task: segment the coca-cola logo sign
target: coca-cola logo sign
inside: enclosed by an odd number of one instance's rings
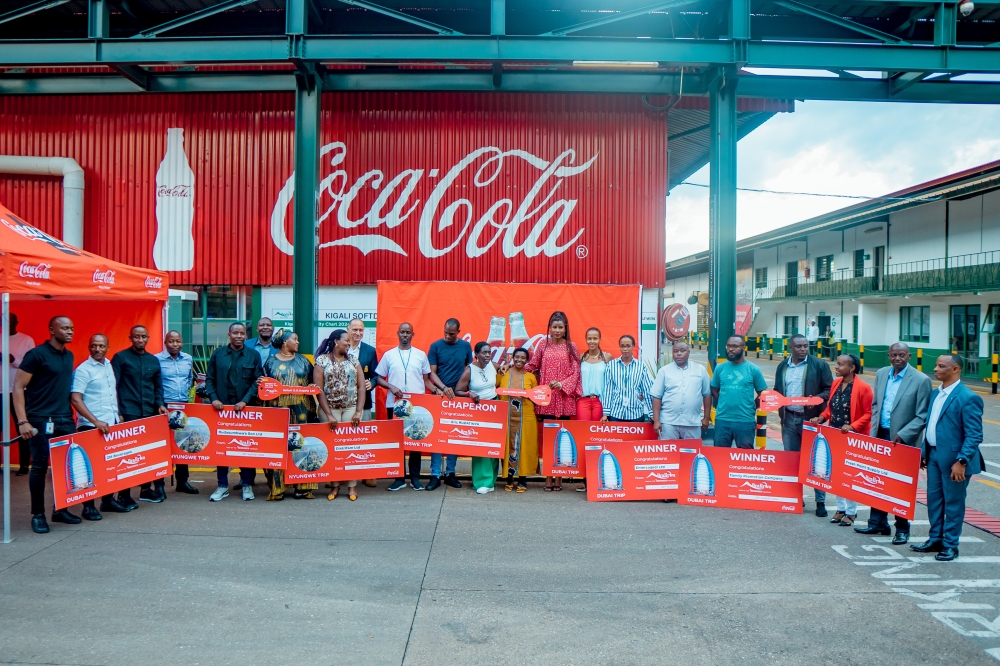
[[[44,263],[34,264],[30,264],[26,261],[20,264],[18,274],[22,278],[40,280],[50,280],[50,274],[51,264]]]
[[[354,177],[342,168],[348,149],[342,141],[324,145],[319,153],[335,170],[321,180],[317,194],[319,210],[318,226],[332,219],[337,224],[336,239],[321,243],[319,247],[353,246],[365,255],[378,250],[409,256],[419,251],[426,258],[436,258],[461,250],[470,258],[482,256],[496,246],[505,258],[541,256],[554,257],[571,250],[580,258],[587,257],[587,248],[577,244],[586,229],[573,225],[573,213],[579,201],[574,198],[556,198],[565,181],[587,171],[598,158],[597,154],[577,165],[576,151],[568,147],[551,160],[518,149],[506,150],[491,146],[475,149],[448,169],[404,169],[388,178],[379,168]],[[271,238],[276,247],[288,256],[295,251],[286,234],[285,218],[294,193],[294,173],[280,191],[271,216]],[[415,247],[402,247],[400,238],[392,239],[386,233],[405,223],[418,226]],[[511,187],[508,183],[514,172],[531,174],[535,182],[529,187]],[[415,192],[432,187],[424,202]],[[366,211],[358,202],[375,197]]]
[[[180,197],[187,198],[191,197],[191,186],[187,185],[182,185],[166,186],[162,185],[158,186],[156,196],[159,197]]]
[[[116,271],[105,268],[96,269],[93,274],[92,281],[100,285],[115,285],[115,277]]]
[[[155,277],[147,276],[144,282],[144,286],[148,289],[162,289],[162,277]]]

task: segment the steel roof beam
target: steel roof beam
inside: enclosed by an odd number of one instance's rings
[[[0,24],[7,22],[41,11],[62,5],[67,3],[71,0],[43,0],[26,6],[0,15]]]
[[[908,88],[924,80],[930,74],[926,72],[903,72],[890,79],[891,83],[891,91],[894,96],[899,94]]]
[[[627,11],[622,12],[547,32],[538,35],[543,37],[556,36],[563,36],[571,33],[636,17],[646,15],[652,12],[699,2],[701,0],[670,0]]]
[[[365,0],[337,0],[341,3],[359,7],[408,23],[415,25],[434,32],[440,35],[459,36],[464,34],[455,30],[396,10],[372,3]]]
[[[774,0],[777,5],[832,23],[839,26],[877,39],[885,43],[900,44],[906,43],[902,38],[863,25],[836,15],[793,0]]]
[[[225,11],[255,2],[258,0],[224,0],[224,1],[212,6],[185,15],[172,20],[144,30],[133,36],[133,38],[146,38],[155,37],[160,34],[189,24]]]

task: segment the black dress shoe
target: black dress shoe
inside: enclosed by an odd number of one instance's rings
[[[32,529],[35,533],[42,534],[48,533],[50,529],[44,514],[36,514],[32,516]]]
[[[132,498],[130,494],[119,493],[117,497],[118,503],[122,505],[127,511],[131,511],[138,508],[138,503]]]
[[[56,522],[68,524],[78,524],[82,522],[81,518],[71,513],[67,509],[54,511],[51,517],[52,522]]]
[[[448,474],[444,480],[444,484],[450,487],[455,488],[463,488],[462,483],[458,481],[455,474]]]
[[[30,470],[28,469],[30,468],[20,467],[15,474],[15,476],[24,476],[28,474]]]
[[[441,486],[441,478],[432,476],[429,480],[424,489],[428,491],[432,491],[435,490]]]
[[[151,489],[141,489],[139,499],[141,501],[153,503],[158,503],[163,501],[164,499],[157,490]]]
[[[193,487],[189,482],[185,480],[184,482],[177,484],[175,491],[180,493],[189,494],[199,494],[200,492],[197,488]]]
[[[154,490],[159,498],[159,501],[162,502],[167,499],[165,488],[161,486],[162,487],[154,488]]]
[[[891,542],[894,545],[902,545],[907,543],[909,539],[909,532],[901,532],[897,531]]]
[[[877,535],[888,536],[892,534],[890,527],[869,527],[855,527],[854,531],[860,534],[871,535]]]
[[[816,506],[815,515],[818,517],[827,517],[828,513],[825,506],[825,503],[819,502]]]
[[[910,549],[916,552],[922,553],[933,552],[938,552],[942,551],[944,547],[942,541],[933,541],[929,539],[922,544],[916,545],[911,544]]]
[[[959,557],[959,552],[958,548],[953,548],[945,547],[935,556],[935,560],[940,561],[951,561]]]
[[[98,521],[102,519],[101,513],[94,507],[88,505],[83,507],[82,514],[82,518],[89,521]]]
[[[100,502],[100,511],[104,512],[121,513],[127,513],[129,510],[115,499],[113,496],[109,500]]]

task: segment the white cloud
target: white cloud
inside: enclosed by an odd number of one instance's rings
[[[738,178],[739,187],[794,192],[876,196],[1000,159],[1000,109],[987,105],[935,105],[891,103],[799,102],[794,114],[778,114],[739,143]],[[854,199],[769,194],[740,191],[738,195],[738,238],[745,238],[856,203]],[[677,186],[667,199],[667,260],[708,249],[708,188]],[[689,182],[707,184],[707,166],[692,176]]]

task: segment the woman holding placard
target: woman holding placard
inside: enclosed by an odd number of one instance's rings
[[[537,425],[533,403],[528,399],[502,395],[500,399],[509,401],[508,422],[508,437],[504,460],[507,480],[505,491],[522,493],[526,491],[526,476],[537,472],[538,460],[538,450]],[[530,356],[525,348],[516,348],[512,355],[512,367],[498,379],[498,387],[530,390],[538,387],[538,382],[534,375],[524,370]]]
[[[488,342],[477,342],[474,348],[475,360],[464,371],[456,386],[455,395],[471,398],[477,404],[481,399],[496,400],[497,368],[491,361],[492,352]],[[472,457],[471,460],[473,485],[478,495],[493,492],[498,473],[498,458]]]
[[[856,381],[856,375],[861,367],[860,360],[855,355],[845,354],[837,358],[835,368],[836,377],[832,383],[830,397],[827,407],[818,417],[810,420],[814,423],[821,424],[829,422],[830,427],[841,429],[845,433],[852,432],[869,433],[872,415],[873,389],[863,381]],[[856,519],[857,503],[837,496],[837,510],[830,522],[845,526],[851,526]]]
[[[350,344],[347,330],[335,329],[321,346],[317,353],[313,379],[313,383],[323,387],[325,398],[328,404],[324,412],[331,424],[350,422],[356,427],[361,421],[365,397],[364,384],[364,373],[360,364],[347,354]],[[357,499],[356,480],[347,481],[349,492],[349,498],[352,502]],[[335,500],[339,494],[340,482],[335,482],[332,492],[328,495],[327,500]]]

